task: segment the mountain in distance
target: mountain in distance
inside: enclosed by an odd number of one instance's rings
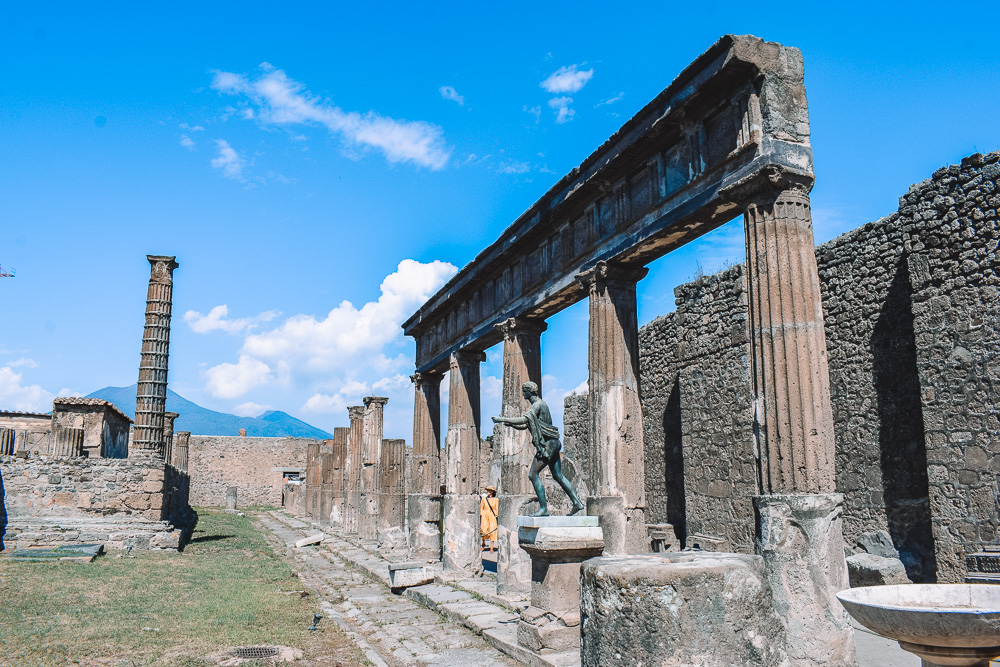
[[[168,389],[166,411],[175,412],[180,415],[174,422],[174,431],[189,431],[194,435],[237,435],[242,427],[248,436],[279,437],[297,437],[321,439],[329,439],[333,437],[330,433],[310,425],[281,411],[267,411],[256,417],[241,417],[204,408]],[[90,394],[86,397],[108,400],[134,420],[135,414],[137,384],[126,387],[105,387]]]

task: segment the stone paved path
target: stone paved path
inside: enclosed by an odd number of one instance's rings
[[[418,666],[449,667],[507,667],[519,665],[471,631],[446,619],[405,596],[393,594],[382,581],[373,581],[371,574],[350,566],[326,544],[296,548],[293,542],[318,531],[307,524],[279,511],[259,516],[259,522],[277,552],[286,556],[303,582],[320,596],[322,609],[327,618],[344,629],[376,667]],[[384,562],[345,542],[337,545],[337,551],[353,550],[352,558],[378,560],[382,569],[386,569]]]

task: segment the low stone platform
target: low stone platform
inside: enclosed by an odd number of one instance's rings
[[[139,550],[179,550],[183,532],[165,521],[153,521],[132,517],[116,516],[111,518],[97,517],[78,517],[10,518],[3,544],[9,549],[43,546],[58,546],[96,543],[103,544],[106,550],[124,550],[128,548]]]

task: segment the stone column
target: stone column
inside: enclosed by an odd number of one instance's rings
[[[350,406],[348,410],[350,421],[346,469],[345,476],[346,481],[345,524],[345,529],[348,534],[357,535],[359,531],[361,501],[360,490],[361,482],[363,423],[365,409],[364,406]]]
[[[321,446],[319,442],[311,442],[307,445],[306,464],[306,477],[304,507],[306,516],[314,518],[318,517],[319,495],[321,483],[321,472],[320,449]]]
[[[138,380],[134,435],[129,456],[150,456],[163,457],[163,438],[164,416],[167,388],[170,323],[172,303],[172,273],[179,266],[173,256],[160,256],[146,255],[151,267],[141,356]]]
[[[628,267],[602,261],[576,279],[589,290],[588,398],[589,424],[588,446],[591,469],[587,472],[592,491],[587,503],[587,514],[600,517],[607,554],[645,553],[649,551],[645,525],[644,453],[642,411],[640,400],[636,285],[649,271],[644,268]]]
[[[519,547],[517,516],[525,514],[524,505],[536,497],[528,478],[528,470],[534,455],[530,432],[499,424],[495,428],[494,457],[499,450],[500,468],[498,527],[497,588],[499,593],[530,590],[531,560],[527,552]],[[510,318],[494,327],[503,334],[503,367],[501,415],[507,417],[520,417],[529,406],[521,394],[524,382],[533,381],[542,389],[540,338],[548,326],[544,321],[525,318]]]
[[[365,409],[363,421],[361,490],[361,511],[360,534],[363,540],[376,540],[378,529],[378,509],[379,493],[378,466],[381,455],[383,428],[383,409],[389,398],[371,396],[363,398]]]
[[[796,666],[856,665],[853,635],[847,615],[834,594],[848,585],[841,524],[842,496],[835,493],[835,448],[825,334],[808,194],[813,177],[770,168],[728,188],[723,194],[744,206],[747,256],[756,446],[760,456],[759,481],[762,495],[754,501],[759,515],[757,550],[764,558],[779,615],[787,619],[789,658]]]
[[[330,523],[332,527],[343,528],[345,519],[344,514],[345,509],[346,491],[347,448],[349,428],[343,427],[334,427],[334,438],[332,442],[332,479]]]
[[[172,460],[174,428],[174,423],[179,414],[174,412],[164,412],[163,441],[164,460],[169,463]]]
[[[411,557],[420,560],[439,560],[441,556],[441,524],[440,408],[440,386],[443,373],[430,371],[418,373],[411,376],[415,388],[414,407],[414,426],[411,475],[408,485],[408,544]]]
[[[333,443],[332,439],[322,441],[320,448],[320,488],[318,508],[314,507],[318,516],[318,520],[322,525],[329,526],[333,500]]]
[[[175,434],[175,439],[172,462],[174,467],[179,471],[184,472],[188,472],[189,451],[189,445],[191,433],[187,431],[182,431]]]
[[[485,361],[485,352],[464,349],[451,355],[449,370],[450,385],[448,434],[446,439],[445,494],[442,505],[443,523],[443,537],[442,560],[446,570],[478,571],[481,567],[479,499],[478,492],[480,433],[480,363]]]
[[[405,510],[405,483],[406,445],[403,439],[384,439],[382,443],[382,448],[378,468],[379,485],[378,520],[377,524],[379,549],[383,551],[393,551],[405,549],[406,543],[404,514]]]

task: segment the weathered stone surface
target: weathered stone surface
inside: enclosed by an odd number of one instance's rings
[[[857,587],[902,584],[910,583],[902,562],[897,558],[888,558],[868,553],[861,553],[847,557],[846,562],[848,567],[849,581],[852,588]]]
[[[407,499],[408,523],[408,541],[410,558],[426,561],[433,561],[440,560],[442,540],[441,526],[442,512],[441,507],[442,495],[410,494]]]
[[[783,619],[775,613],[763,561],[759,556],[692,552],[643,556],[608,556],[587,561],[581,571],[582,663],[585,667],[631,667],[641,663],[674,667],[693,665],[704,667],[792,667],[786,653]]]
[[[188,458],[186,467],[191,478],[191,504],[196,505],[225,507],[228,487],[237,487],[243,505],[280,506],[283,474],[281,469],[308,471],[307,453],[310,445],[314,445],[318,456],[320,441],[300,438],[284,438],[188,435]],[[320,488],[322,478],[317,474],[314,488]],[[318,504],[318,492],[315,499]]]
[[[472,494],[446,494],[442,500],[442,526],[443,530],[442,561],[446,570],[480,571],[482,567],[480,552],[480,496]]]
[[[758,552],[762,555],[777,614],[785,620],[788,656],[795,667],[849,667],[857,664],[853,632],[846,613],[835,594],[848,587],[848,581],[840,517],[843,498],[838,494],[811,494],[807,495],[769,495],[756,498],[755,504],[760,518]]]
[[[425,563],[420,563],[409,562],[405,563],[391,564],[388,566],[390,578],[390,587],[395,588],[405,588],[424,585],[433,582],[434,578],[434,572],[429,569]]]

